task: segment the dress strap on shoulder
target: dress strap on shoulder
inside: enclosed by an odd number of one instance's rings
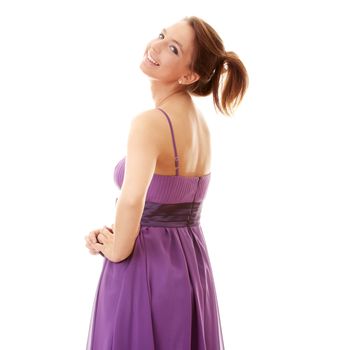
[[[175,140],[174,132],[172,124],[170,119],[166,112],[162,109],[158,107],[157,109],[159,109],[166,117],[168,121],[171,131],[173,145],[175,156],[175,163],[176,175],[179,175],[179,158],[177,152]]]

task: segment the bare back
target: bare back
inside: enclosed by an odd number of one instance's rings
[[[157,160],[155,173],[162,175],[175,175],[175,168],[174,164],[175,156],[172,138],[171,128],[173,129],[174,139],[178,157],[178,166],[179,168],[178,175],[183,176],[202,176],[211,172],[211,154],[210,133],[206,121],[199,111],[192,105],[179,105],[177,106],[171,105],[163,107],[159,110],[159,130],[161,134],[161,152]],[[166,114],[170,120],[171,126],[169,124]]]

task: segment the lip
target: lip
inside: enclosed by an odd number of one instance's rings
[[[155,59],[151,54],[149,50],[147,50],[145,54],[145,60],[154,66],[159,67],[160,65],[158,61],[158,60]]]

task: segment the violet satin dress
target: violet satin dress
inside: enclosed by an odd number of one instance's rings
[[[200,223],[201,208],[210,182],[210,173],[201,177],[178,175],[178,158],[173,129],[169,116],[163,110],[159,109],[168,120],[174,148],[176,175],[164,175],[154,174],[148,189],[140,228],[132,254],[127,259],[115,264],[105,257],[93,305],[86,350],[224,350],[224,345],[220,317],[213,275],[205,240]],[[121,188],[124,176],[125,157],[117,163],[114,172],[114,180],[117,186]]]

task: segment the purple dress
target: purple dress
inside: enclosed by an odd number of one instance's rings
[[[105,258],[94,301],[87,343],[87,350],[224,350],[224,345],[214,280],[205,240],[200,223],[201,208],[210,182],[210,173],[200,177],[178,175],[178,159],[173,129],[170,119],[164,111],[159,109],[168,120],[174,147],[176,175],[164,175],[154,174],[148,189],[139,232],[132,254],[126,259],[118,263],[114,263]],[[117,186],[121,188],[124,176],[125,157],[117,163],[114,172],[114,180]]]

